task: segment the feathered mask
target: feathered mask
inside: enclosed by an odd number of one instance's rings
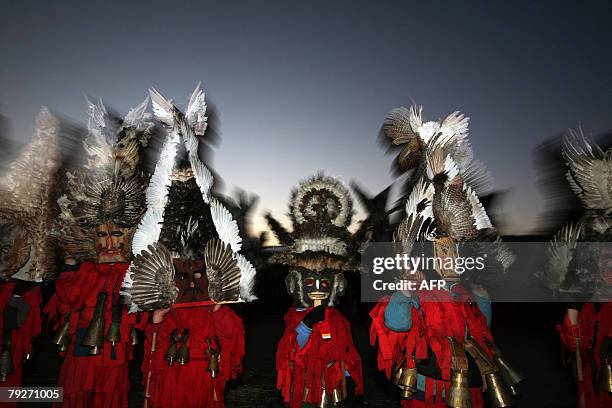
[[[177,299],[181,300],[182,291],[177,290],[181,273],[190,273],[194,288],[202,286],[203,297],[207,296],[215,303],[250,301],[256,299],[254,292],[255,270],[249,261],[240,253],[242,239],[239,234],[238,226],[230,213],[212,193],[213,177],[211,172],[198,157],[199,140],[196,136],[203,136],[207,126],[206,105],[203,92],[198,86],[190,98],[185,114],[155,90],[150,90],[155,116],[169,130],[161,154],[147,191],[147,210],[134,236],[133,251],[139,261],[128,272],[124,285],[134,304],[145,311],[159,308],[161,294],[176,293],[163,302],[164,307],[170,307]],[[188,158],[179,165],[178,154],[183,149]],[[171,252],[173,256],[162,256],[158,253]],[[183,271],[175,271],[179,264]]]
[[[604,291],[609,291],[612,284],[609,272],[610,247],[609,242],[612,232],[612,146],[605,150],[584,136],[581,129],[577,131],[571,130],[564,136],[562,153],[568,169],[566,177],[572,190],[580,201],[585,212],[578,221],[566,224],[557,232],[547,247],[547,263],[543,271],[539,272],[538,276],[548,288],[556,292],[590,294],[600,291],[602,298],[610,298]]]
[[[459,243],[474,241],[485,236],[487,241],[493,241],[490,249],[493,253],[491,258],[497,260],[505,270],[514,261],[514,257],[496,237],[490,219],[479,199],[477,191],[485,191],[490,184],[490,177],[482,164],[473,160],[473,154],[468,139],[468,118],[458,112],[454,112],[441,122],[423,122],[421,117],[422,107],[413,106],[409,109],[403,108],[394,109],[387,117],[383,126],[384,133],[392,139],[394,145],[405,145],[398,158],[398,164],[402,170],[417,168],[412,177],[411,188],[405,203],[405,214],[396,231],[395,240],[402,243],[403,251],[410,253],[415,242],[420,241],[434,241],[434,251],[445,257],[457,257]],[[437,271],[446,278],[456,277],[453,271]]]
[[[95,258],[95,247],[91,232],[96,227],[106,223],[111,223],[122,228],[131,228],[136,226],[141,219],[145,206],[145,191],[147,179],[140,168],[141,152],[148,142],[153,125],[150,114],[145,112],[149,98],[129,112],[123,119],[108,112],[101,100],[96,103],[88,102],[88,134],[83,143],[87,161],[76,173],[66,173],[66,193],[57,201],[62,211],[61,216],[63,231],[62,242],[66,255],[82,260]]]

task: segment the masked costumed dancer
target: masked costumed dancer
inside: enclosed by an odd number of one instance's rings
[[[480,252],[469,249],[467,242],[485,238],[489,242],[480,249],[488,252],[488,263],[481,274],[466,272],[461,275],[455,271],[454,262],[433,262],[432,270],[404,271],[402,278],[420,283],[424,279],[444,279],[447,289],[422,291],[400,291],[378,303],[372,311],[371,343],[378,341],[378,366],[400,389],[402,407],[482,407],[484,403],[481,388],[489,391],[489,406],[504,407],[512,405],[511,394],[520,378],[500,356],[488,327],[491,317],[490,301],[482,284],[493,268],[502,269],[512,263],[513,257],[497,239],[489,218],[479,200],[474,188],[482,185],[484,172],[474,164],[467,136],[468,119],[456,111],[441,122],[423,122],[420,107],[393,109],[386,119],[383,129],[394,145],[404,145],[397,162],[403,171],[414,169],[403,218],[396,231],[395,238],[401,251],[410,255],[413,248],[418,249],[416,256],[453,260],[465,255],[465,251]]]
[[[36,131],[32,140],[9,166],[0,179],[0,242],[2,251],[0,255],[0,328],[2,346],[0,356],[0,386],[18,386],[22,384],[23,363],[32,357],[32,340],[41,332],[40,307],[41,299],[40,290],[36,283],[54,278],[55,244],[51,232],[58,209],[56,202],[57,196],[57,176],[60,165],[59,148],[59,122],[46,108],[42,108],[36,119]]]
[[[571,131],[564,137],[562,152],[568,168],[566,176],[572,191],[576,194],[584,211],[578,220],[564,225],[549,244],[547,250],[548,263],[544,271],[539,276],[547,287],[556,292],[579,299],[592,298],[595,302],[570,305],[562,323],[558,328],[563,346],[574,355],[573,365],[578,385],[578,408],[600,408],[612,406],[612,302],[612,224],[612,147],[604,150],[584,136],[581,131]]]
[[[131,258],[131,244],[133,233],[145,210],[145,191],[147,179],[140,168],[140,151],[149,139],[152,126],[149,115],[145,111],[149,100],[145,100],[142,104],[131,110],[123,120],[108,113],[101,100],[97,104],[89,103],[88,135],[84,141],[87,161],[76,174],[67,173],[66,192],[58,201],[62,210],[61,217],[64,229],[61,237],[67,263],[56,281],[56,292],[44,309],[57,330],[53,340],[66,355],[59,376],[58,385],[63,387],[64,394],[63,407],[127,407],[129,386],[128,365],[131,355],[138,319],[129,315],[120,295],[120,289]],[[85,262],[75,264],[74,260]]]
[[[146,329],[145,357],[142,367],[146,406],[170,408],[223,407],[225,383],[241,374],[244,351],[244,331],[241,319],[225,304],[253,300],[255,269],[240,252],[242,240],[238,232],[238,225],[229,212],[213,194],[213,176],[198,156],[199,137],[203,137],[207,126],[206,107],[203,93],[198,86],[191,97],[185,114],[155,91],[150,91],[155,115],[169,130],[158,164],[147,191],[147,211],[135,235],[133,248],[136,258],[125,285],[134,305],[141,309],[153,311],[152,320]]]
[[[288,265],[290,270],[286,280],[287,290],[294,298],[295,307],[291,308],[285,316],[285,330],[277,349],[276,362],[278,374],[277,387],[281,391],[284,403],[291,407],[341,405],[355,396],[363,394],[363,386],[361,360],[353,343],[348,321],[334,307],[346,288],[346,282],[343,272],[356,269],[347,248],[350,237],[348,229],[352,216],[352,202],[349,191],[339,180],[322,175],[317,175],[299,185],[292,195],[290,203],[290,215],[293,225],[293,233],[282,230],[279,223],[268,216],[270,224],[281,241],[290,246],[290,253],[278,254],[273,258],[274,262]]]

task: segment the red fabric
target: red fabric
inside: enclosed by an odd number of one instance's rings
[[[310,309],[301,311],[291,308],[285,316],[285,331],[279,343],[276,356],[277,377],[277,387],[282,393],[284,402],[293,408],[301,407],[303,402],[313,404],[320,403],[323,390],[322,383],[324,376],[326,393],[331,393],[334,388],[341,389],[344,376],[343,368],[348,371],[356,386],[355,395],[363,395],[363,384],[361,360],[351,338],[349,322],[335,308],[327,308],[324,321],[314,326],[309,339],[302,350],[297,342],[296,328]],[[328,339],[322,338],[322,333],[328,333],[332,336]],[[309,392],[304,396],[306,387]]]
[[[63,272],[56,281],[56,292],[44,310],[55,329],[62,323],[65,313],[71,311],[70,327],[71,343],[65,355],[65,359],[59,374],[58,385],[64,387],[64,407],[95,407],[114,408],[127,407],[129,386],[128,361],[132,358],[130,340],[131,327],[135,327],[135,315],[128,315],[125,307],[123,307],[120,329],[121,341],[114,346],[115,358],[111,354],[112,348],[109,343],[105,343],[101,354],[96,356],[74,356],[77,328],[87,328],[93,316],[98,293],[105,290],[108,295],[105,312],[106,330],[111,325],[112,301],[118,294],[129,263],[99,264],[84,262],[77,271]]]
[[[594,303],[586,303],[583,307],[578,316],[578,324],[573,324],[570,322],[569,315],[566,314],[561,325],[557,325],[557,329],[561,337],[561,341],[564,347],[570,351],[574,353],[576,344],[575,339],[579,339],[580,346],[581,350],[590,350],[593,346],[594,335],[597,319]]]
[[[412,356],[416,359],[428,359],[428,346],[435,355],[444,381],[436,381],[435,392],[433,386],[434,380],[427,379],[425,395],[429,407],[436,407],[435,400],[443,401],[442,393],[444,382],[450,380],[452,351],[448,339],[450,335],[460,342],[464,341],[466,330],[473,336],[478,344],[493,357],[493,353],[485,342],[493,342],[492,336],[486,323],[486,319],[479,309],[476,303],[469,301],[467,292],[461,292],[462,301],[457,301],[446,291],[427,291],[419,294],[420,310],[412,304],[412,327],[406,332],[397,333],[387,328],[384,321],[384,312],[388,303],[389,298],[383,298],[370,313],[372,320],[370,331],[370,341],[372,345],[379,344],[377,360],[379,370],[383,371],[387,378],[391,378],[393,367],[403,364],[409,368],[414,367],[414,359],[404,359],[405,356]],[[478,401],[482,401],[482,395],[478,398],[473,398],[472,406],[476,408],[483,405],[478,405]]]
[[[199,307],[172,309],[159,324],[149,324],[146,329],[145,355],[142,368],[143,376],[143,383],[146,388],[150,370],[149,399],[150,407],[179,408],[213,407],[218,408],[224,406],[224,388],[227,380],[238,377],[242,370],[242,360],[244,356],[244,331],[241,319],[228,306],[223,306],[215,312],[211,306],[201,306]],[[189,338],[187,343],[190,353],[190,361],[182,366],[176,362],[170,367],[164,357],[170,345],[170,334],[175,328],[180,332],[189,328]],[[215,335],[220,344],[220,373],[214,380],[208,371],[209,360],[207,339],[214,341]],[[156,349],[151,353],[152,334],[156,332]]]
[[[28,291],[23,295],[23,299],[29,306],[28,316],[22,325],[11,333],[12,345],[11,349],[13,362],[14,372],[8,376],[7,381],[0,385],[6,387],[17,387],[22,385],[23,365],[26,353],[30,352],[33,339],[41,333],[40,306],[42,300],[39,287],[34,287]],[[15,282],[8,282],[0,284],[0,311],[2,311],[11,298],[16,284]],[[4,327],[4,314],[0,312],[0,333]],[[17,403],[4,403],[3,406],[10,407],[16,407]]]
[[[582,360],[582,367],[583,381],[578,383],[578,396],[577,407],[581,408],[581,400],[585,401],[585,408],[607,408],[612,407],[612,394],[605,392],[600,392],[593,387],[593,378],[597,376],[601,366],[600,347],[604,337],[612,337],[612,303],[608,302],[601,305],[597,312],[594,303],[586,303],[579,312],[578,324],[572,325],[567,314],[564,318],[563,323],[557,326],[563,346],[571,352],[575,352],[575,337],[580,339],[580,352]],[[591,369],[593,362],[595,366],[595,373]]]

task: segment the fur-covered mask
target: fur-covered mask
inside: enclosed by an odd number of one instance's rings
[[[315,271],[299,267],[291,270],[286,279],[287,291],[293,296],[296,306],[303,307],[311,307],[315,306],[315,302],[331,306],[335,305],[338,297],[343,295],[346,287],[346,280],[343,273],[330,269],[326,269],[321,271]]]

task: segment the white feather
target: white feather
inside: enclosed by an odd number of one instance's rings
[[[472,209],[471,213],[475,221],[475,225],[478,230],[492,228],[491,222],[485,210],[477,196],[470,187],[465,184],[464,183],[463,187],[469,201]]]
[[[151,98],[153,110],[155,117],[161,122],[168,126],[174,126],[174,107],[172,103],[164,98],[158,91],[154,89],[150,89],[149,92]]]
[[[431,203],[435,191],[433,185],[425,180],[424,178],[420,178],[419,180],[412,190],[406,202],[405,211],[407,216],[414,215],[421,215],[424,219],[433,218],[433,215]],[[419,214],[416,207],[424,200],[427,200],[427,204]]]
[[[136,128],[140,128],[144,120],[148,118],[146,111],[149,101],[149,97],[146,97],[142,103],[135,107],[129,110],[124,119],[123,123],[123,127],[132,126]]]
[[[243,255],[239,254],[235,254],[233,259],[236,259],[238,266],[241,272],[240,283],[240,298],[245,301],[252,301],[258,298],[254,294],[254,289],[256,270],[252,265]]]
[[[422,106],[412,105],[409,110],[409,122],[412,129],[416,131],[418,129],[422,126]]]
[[[443,121],[440,126],[439,131],[443,134],[444,138],[453,138],[462,139],[467,137],[468,133],[469,121],[469,117],[467,117],[463,114],[458,111],[455,111],[447,116]]]
[[[459,170],[455,162],[451,156],[447,155],[445,159],[444,166],[444,168],[448,178],[448,180],[452,180],[459,175]]]
[[[240,252],[242,239],[239,235],[239,230],[236,222],[232,217],[231,213],[216,199],[211,199],[211,214],[219,239],[227,245],[229,244],[233,252]]]
[[[200,88],[200,84],[199,82],[190,98],[187,109],[186,116],[188,122],[194,131],[196,135],[203,136],[207,127],[207,123],[206,110],[207,108],[205,100],[205,93]]]
[[[106,127],[106,123],[107,111],[101,99],[100,98],[96,104],[92,102],[86,97],[87,108],[88,122],[87,124],[89,131],[102,131]]]
[[[147,209],[134,235],[132,246],[133,255],[137,255],[150,245],[158,241],[162,228],[164,211],[168,200],[169,189],[172,181],[171,176],[175,166],[175,160],[177,152],[177,146],[180,140],[178,134],[172,129],[165,142],[154,172],[146,191]]]
[[[181,133],[183,136],[183,140],[188,153],[192,169],[193,169],[196,181],[200,189],[204,202],[208,204],[210,203],[212,186],[214,181],[212,174],[210,171],[199,158],[198,149],[199,151],[199,142],[197,138],[194,134],[191,126],[183,121],[180,125]]]

